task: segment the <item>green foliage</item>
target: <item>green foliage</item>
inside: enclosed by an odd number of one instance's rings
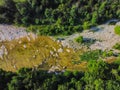
[[[4,0],[3,3],[4,4],[0,6],[0,23],[13,23],[13,19],[15,19],[15,14],[17,10],[15,4],[16,3],[12,0]]]
[[[84,22],[83,24],[83,28],[84,30],[89,29],[91,25],[90,26],[90,22],[86,21],[88,22]]]
[[[95,50],[93,51],[89,51],[84,53],[80,56],[80,60],[84,60],[82,61],[86,60],[84,61],[94,60],[98,60],[101,55],[102,55],[102,51],[100,50]]]
[[[76,25],[78,26],[74,26],[73,29],[75,32],[82,32],[83,30],[82,25]]]
[[[92,16],[92,20],[91,21],[92,25],[96,25],[97,23],[98,17],[97,12],[94,12]]]
[[[120,35],[120,26],[117,25],[114,29],[115,33],[119,35]]]
[[[75,41],[79,43],[82,43],[83,41],[83,36],[78,36],[80,37],[75,38]]]
[[[4,4],[4,0],[0,0],[0,6],[3,6]]]
[[[81,32],[82,30],[83,29],[79,26],[63,26],[56,23],[57,24],[51,25],[32,25],[27,28],[27,31],[30,32],[31,31],[38,34],[39,35],[61,35],[59,34],[67,35],[71,34],[75,32]]]
[[[120,50],[120,44],[118,43],[114,45],[113,48]]]
[[[92,62],[94,61],[90,62],[89,61],[88,68],[88,72],[85,73],[85,75],[84,79],[87,84],[86,84],[85,88],[87,88],[84,90],[94,90],[92,89],[99,90],[112,90],[113,87],[113,90],[115,90],[115,89],[114,85],[116,86],[116,88],[117,90],[119,85],[117,84],[120,82],[119,80],[114,78],[115,76],[116,75],[112,74],[111,73],[113,69],[117,70],[119,65],[120,64],[110,64],[110,65],[102,61],[96,62],[97,61]],[[109,84],[109,81],[113,81],[115,83],[113,86],[110,82]],[[106,83],[107,85],[104,84]]]
[[[76,71],[74,72],[67,71],[58,73],[59,74],[51,73],[47,73],[47,71],[43,71],[38,68],[37,69],[33,69],[23,68],[18,71],[16,72],[18,73],[6,72],[0,69],[0,78],[1,76],[0,83],[0,89],[4,90],[119,90],[120,80],[120,74],[119,76],[120,68],[120,64],[118,63],[113,63],[109,64],[103,61],[90,61],[89,63],[88,61],[87,69],[88,67],[87,71],[83,72]]]
[[[7,82],[8,84],[11,80],[14,75],[15,77],[15,73],[3,71],[4,70],[0,69],[0,90],[3,90],[7,88]]]
[[[50,25],[45,25],[47,26],[43,25],[33,25],[35,26],[32,25],[28,27],[27,30],[28,32],[31,31],[40,35],[48,35],[46,34],[50,35],[51,34],[52,30],[50,27]],[[49,31],[51,30],[51,32]]]
[[[93,51],[89,51],[85,52],[81,55],[80,56],[80,60],[85,61],[90,61],[88,60],[93,61],[96,60],[94,61],[101,59],[99,58],[103,58],[113,56],[113,52],[111,51],[103,51],[99,50],[95,50]]]
[[[0,23],[12,23],[18,25],[30,26],[31,25],[38,25],[42,27],[42,31],[41,29],[38,29],[36,33],[38,33],[46,35],[46,33],[48,32],[47,36],[48,35],[50,35],[61,34],[66,35],[81,31],[83,30],[81,29],[89,29],[91,26],[96,25],[100,23],[102,23],[106,20],[113,18],[117,18],[119,19],[120,17],[119,12],[120,14],[119,5],[119,1],[117,0],[114,1],[110,0],[106,2],[107,1],[97,1],[91,0],[87,1],[83,0],[79,1],[69,0],[2,0],[0,6]],[[50,30],[45,28],[50,28]]]

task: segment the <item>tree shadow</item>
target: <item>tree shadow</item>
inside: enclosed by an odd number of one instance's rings
[[[93,27],[89,30],[92,32],[97,32],[102,30],[104,28],[98,27]]]
[[[89,46],[95,43],[96,41],[96,39],[88,38],[83,38],[83,44]]]

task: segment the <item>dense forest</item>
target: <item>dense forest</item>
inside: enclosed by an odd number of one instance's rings
[[[80,32],[84,29],[87,29],[98,24],[102,23],[107,20],[112,18],[116,18],[120,19],[120,1],[118,0],[76,0],[3,0],[3,4],[0,5],[0,23],[13,23],[19,25],[29,26],[28,31],[32,31],[37,33],[39,34],[48,35],[52,35],[61,34],[66,35],[71,34],[75,32]]]

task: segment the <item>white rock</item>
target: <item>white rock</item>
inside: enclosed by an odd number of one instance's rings
[[[23,42],[21,40],[17,43],[21,44]]]
[[[3,44],[0,48],[0,58],[3,59],[3,55],[8,55],[8,52],[5,46]]]
[[[68,49],[65,50],[69,53],[71,51]]]
[[[55,56],[58,57],[58,54],[56,52]]]
[[[39,50],[36,50],[36,52],[39,52]]]
[[[36,55],[33,55],[33,58],[36,58]]]
[[[120,25],[120,22],[117,22],[116,25]]]
[[[30,37],[27,36],[27,40],[30,41],[31,41]]]
[[[34,41],[37,37],[38,36],[32,33],[28,33],[28,36],[32,38]]]
[[[53,51],[50,51],[50,54],[53,55]]]
[[[60,47],[58,50],[59,53],[62,53],[63,51],[62,47],[61,49]]]
[[[23,47],[26,48],[28,47],[24,44]]]
[[[56,51],[56,49],[57,48],[53,47],[53,50]]]

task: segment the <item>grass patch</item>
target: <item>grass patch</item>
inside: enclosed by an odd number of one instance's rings
[[[80,37],[75,38],[75,41],[79,43],[82,43],[83,41],[83,36],[78,36]]]
[[[29,67],[27,68],[36,67],[40,67],[42,69],[47,70],[51,68],[51,66],[54,66],[59,65],[61,68],[66,67],[68,68],[66,69],[73,68],[73,64],[72,61],[75,60],[79,60],[79,58],[78,53],[74,52],[71,48],[63,47],[63,52],[58,52],[58,48],[59,49],[62,47],[61,44],[54,41],[48,37],[46,36],[40,36],[36,39],[34,40],[33,41],[31,37],[30,39],[32,40],[30,41],[26,38],[22,38],[18,40],[8,41],[0,43],[0,46],[3,45],[5,46],[8,52],[8,55],[4,55],[2,60],[1,58],[0,61],[0,68],[1,68],[7,71],[15,71],[23,67]]]
[[[0,6],[4,5],[4,0],[0,0]]]

